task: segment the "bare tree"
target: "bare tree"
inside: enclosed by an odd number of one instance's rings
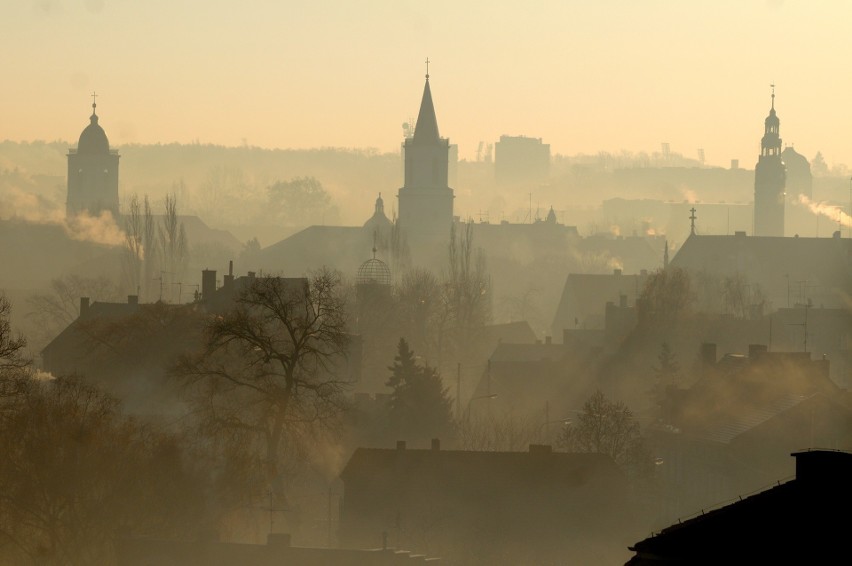
[[[125,219],[125,247],[123,259],[123,269],[125,285],[134,292],[138,292],[141,286],[142,263],[145,253],[143,246],[143,223],[138,196],[134,194],[130,198],[127,215]]]
[[[45,344],[52,339],[61,331],[77,319],[80,314],[80,298],[86,297],[93,301],[108,301],[119,300],[119,291],[115,283],[105,276],[95,277],[85,277],[74,274],[69,274],[50,280],[50,293],[41,293],[32,295],[26,299],[31,311],[27,315],[36,323],[35,338],[31,332],[29,337]]]
[[[458,422],[457,431],[460,446],[462,450],[483,451],[525,451],[531,443],[539,442],[544,427],[538,420],[529,415],[517,415],[510,413],[475,415],[469,418],[463,418]]]
[[[344,407],[343,391],[347,383],[339,374],[348,354],[349,338],[346,325],[345,302],[339,293],[341,274],[322,268],[307,279],[287,279],[271,276],[257,277],[236,296],[234,308],[225,314],[213,317],[208,323],[203,349],[195,355],[183,357],[177,368],[177,374],[184,379],[209,431],[225,433],[241,430],[253,442],[261,461],[266,491],[270,494],[273,509],[286,509],[284,466],[305,447],[307,438],[335,421]]]
[[[181,458],[179,446],[171,435],[153,432],[122,415],[117,402],[92,387],[72,378],[58,378],[53,380],[27,380],[0,413],[0,537],[0,562],[7,564],[57,565],[111,563],[115,533],[118,529],[129,528],[162,536],[190,535],[205,513],[204,494],[204,470],[191,471]]]
[[[651,456],[640,433],[640,425],[626,404],[609,400],[599,389],[585,402],[575,421],[562,429],[558,444],[563,448],[569,451],[607,454],[631,476],[645,476],[651,465]]]
[[[670,267],[666,269],[660,269],[649,276],[640,295],[645,310],[646,320],[662,323],[670,323],[688,312],[695,299],[691,286],[690,274],[684,269]]]
[[[454,348],[456,352],[467,352],[479,337],[483,328],[491,322],[492,311],[490,285],[490,279],[487,273],[485,257],[481,249],[475,249],[473,242],[473,222],[462,224],[462,232],[458,232],[455,224],[452,225],[448,259],[448,270],[444,287],[446,306],[449,315],[452,332],[445,344]],[[443,342],[440,349],[444,350]]]
[[[26,338],[22,334],[13,332],[10,321],[11,315],[11,303],[5,295],[0,291],[0,378],[5,378],[9,371],[19,370],[26,367],[30,364],[30,360],[24,356],[24,350],[27,344]]]
[[[396,313],[399,323],[399,335],[407,336],[413,349],[420,352],[426,360],[436,364],[438,359],[440,329],[446,325],[445,315],[447,310],[442,307],[442,287],[436,275],[425,268],[415,268],[404,273],[396,289]]]
[[[158,236],[159,252],[164,272],[161,276],[165,275],[169,276],[163,284],[181,283],[188,261],[188,244],[184,224],[178,219],[176,195],[166,195],[164,202],[165,213],[157,231]]]

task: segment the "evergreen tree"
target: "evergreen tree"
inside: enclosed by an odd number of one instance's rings
[[[453,432],[451,405],[448,391],[436,369],[427,365],[419,365],[414,353],[405,339],[401,338],[398,344],[398,352],[392,365],[387,368],[392,372],[386,384],[393,389],[389,409],[389,422],[399,439],[420,440],[434,438],[448,438]]]

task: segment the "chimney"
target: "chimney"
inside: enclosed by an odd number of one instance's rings
[[[127,303],[130,305],[138,305],[138,295],[128,295],[127,298]]]
[[[744,237],[746,236],[746,232],[744,231],[735,231],[734,236],[740,238],[740,237]]]
[[[552,344],[552,337],[550,336],[545,336],[545,344]]]
[[[206,269],[202,271],[202,300],[207,301],[211,300],[216,290],[216,270]]]
[[[623,275],[622,274],[622,269],[617,268],[613,270],[613,274],[617,276]]]
[[[701,348],[701,353],[700,355],[702,363],[707,366],[715,365],[716,359],[717,347],[715,343],[702,343]]]
[[[440,439],[438,438],[433,438],[431,441],[431,447],[432,451],[440,451]]]
[[[233,270],[233,260],[229,260],[229,265],[228,274],[223,277],[223,285],[226,289],[230,289],[232,287],[234,279]]]
[[[406,448],[406,441],[402,440],[398,440],[396,444],[396,449],[399,451],[404,451]]]
[[[79,316],[81,317],[85,316],[88,312],[90,304],[90,297],[80,297],[80,303]]]
[[[619,305],[622,309],[627,307],[627,295],[623,294],[622,293],[619,297]]]

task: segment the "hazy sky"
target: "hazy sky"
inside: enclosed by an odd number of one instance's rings
[[[424,61],[429,56],[432,86],[441,134],[458,144],[461,158],[473,158],[479,141],[496,142],[501,134],[540,137],[561,154],[659,150],[662,141],[691,158],[703,147],[709,164],[728,166],[732,157],[753,168],[770,100],[769,84],[775,82],[782,139],[810,159],[820,149],[829,163],[852,163],[852,74],[848,70],[852,44],[852,1],[728,0],[711,2],[647,0],[407,1],[181,0],[0,0],[0,46],[5,74],[0,119],[0,140],[76,140],[90,113],[91,91],[98,91],[98,112],[113,146],[129,143],[192,142],[286,148],[330,146],[398,150],[404,120],[415,119],[423,87]]]

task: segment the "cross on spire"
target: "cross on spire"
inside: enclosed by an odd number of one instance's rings
[[[770,84],[771,89],[771,106],[773,110],[774,108],[775,88],[775,84],[773,83],[774,84]]]
[[[426,67],[426,79],[429,79],[429,65],[430,61],[428,57],[427,57],[425,61]]]
[[[696,210],[693,206],[690,210],[691,214],[689,218],[690,218],[691,222],[691,235],[695,235],[695,222],[696,218],[697,218],[695,214]]]
[[[93,113],[96,106],[96,99],[98,95],[93,90],[93,92],[91,95],[93,99],[92,107],[93,109]]]

